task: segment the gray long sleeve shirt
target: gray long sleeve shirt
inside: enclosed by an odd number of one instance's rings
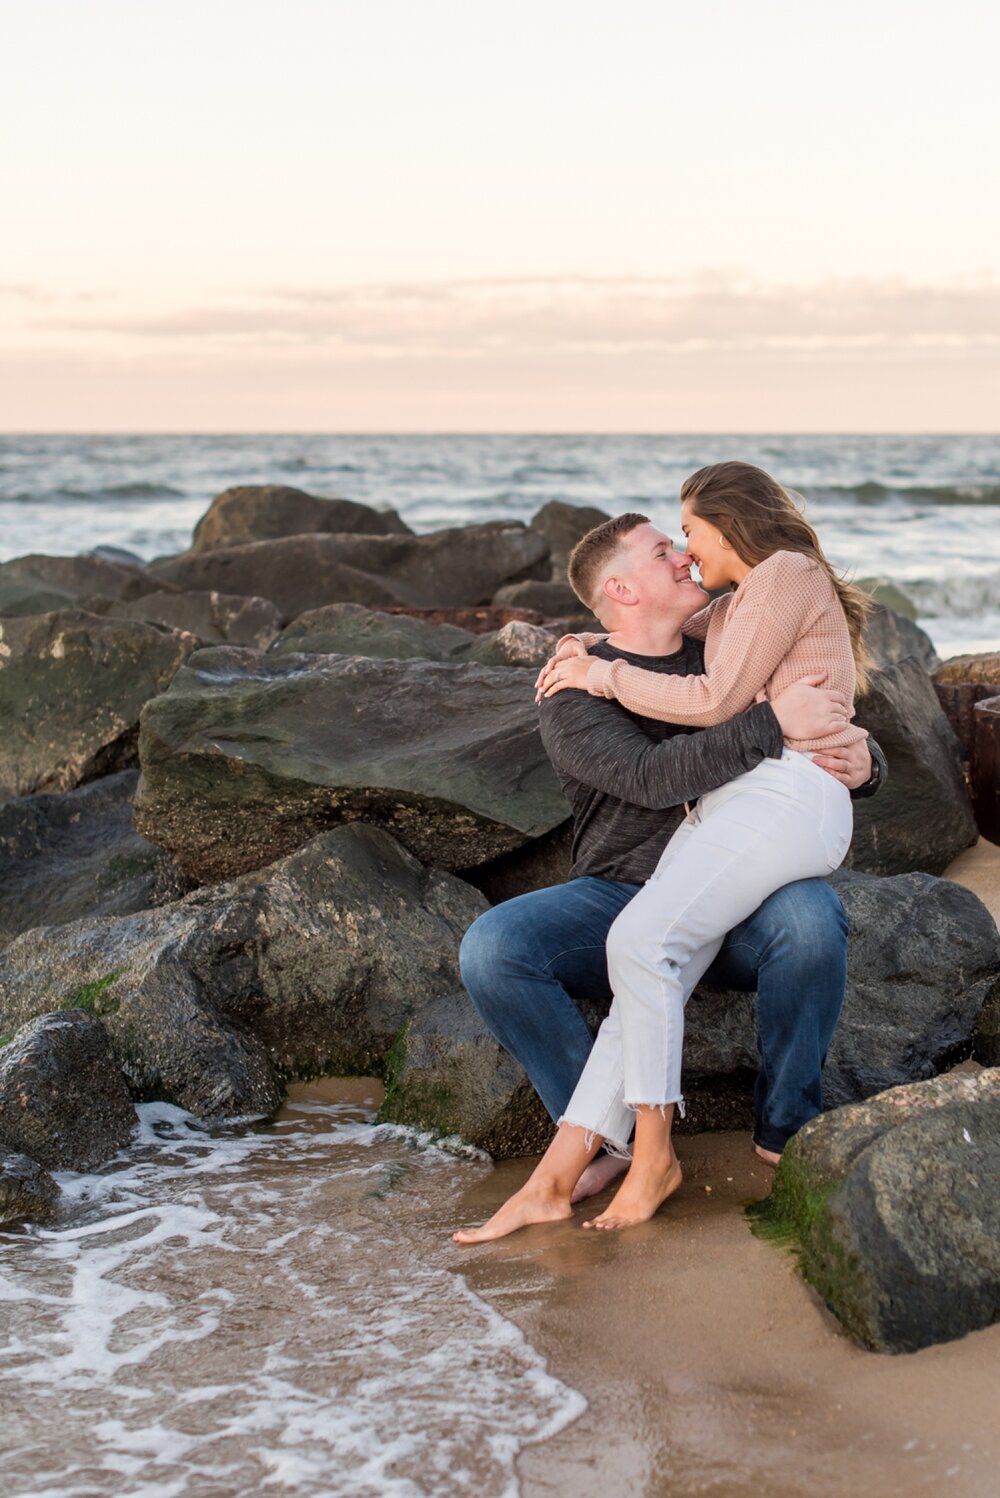
[[[759,703],[725,723],[701,730],[632,714],[616,702],[573,689],[543,700],[540,709],[541,737],[573,809],[572,877],[594,876],[620,882],[641,883],[651,876],[665,845],[684,816],[684,804],[750,770],[767,757],[781,757],[784,736],[769,703]],[[621,658],[649,670],[684,675],[704,672],[703,645],[685,636],[678,652],[658,657],[633,655],[600,641],[589,652],[605,659]],[[884,768],[882,754],[870,740],[873,757]]]

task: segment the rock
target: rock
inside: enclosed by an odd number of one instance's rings
[[[522,667],[537,670],[552,655],[557,637],[550,631],[540,626],[513,620],[494,634],[479,637],[466,658],[487,665]]]
[[[866,633],[866,644],[877,667],[884,668],[911,656],[915,657],[927,672],[933,672],[939,663],[933,643],[927,634],[909,618],[886,607],[876,607],[869,617]]]
[[[384,659],[416,659],[457,662],[476,661],[482,664],[525,667],[541,665],[553,651],[554,639],[551,633],[537,626],[513,621],[494,633],[479,636],[446,624],[432,624],[418,618],[372,610],[358,604],[342,603],[303,613],[281,633],[268,650],[272,656],[294,653],[355,655]]]
[[[600,631],[603,627],[589,609],[581,603],[567,582],[526,580],[501,587],[493,597],[493,605],[526,608],[540,613],[544,618],[571,621],[580,627]]]
[[[1000,939],[991,913],[973,892],[951,881],[917,873],[887,879],[840,872],[831,881],[844,903],[850,933],[848,991],[824,1074],[824,1097],[830,1107],[859,1100],[901,1083],[927,1079],[970,1051],[979,1013],[994,993],[1000,994]]]
[[[82,917],[123,914],[153,906],[183,894],[189,887],[163,850],[146,841],[133,828],[131,806],[139,771],[126,770],[62,794],[24,796],[0,806],[0,946],[33,926],[62,924]]]
[[[995,997],[1000,1013],[1000,939],[991,916],[974,894],[955,884],[918,873],[886,880],[843,872],[834,879],[849,918],[850,944],[847,996],[823,1077],[827,1106],[857,1101],[902,1083],[928,1077],[970,1050],[979,1011]],[[482,1027],[469,1000],[459,995],[441,999],[418,1014],[395,1058],[384,1112],[388,1118],[456,1133],[495,1154],[516,1155],[543,1148],[551,1131],[530,1088]],[[750,1127],[757,1056],[754,995],[698,987],[686,1008],[683,1084],[688,1116],[678,1127],[687,1132]],[[605,1011],[594,1005],[584,1015],[595,1032]],[[504,897],[499,882],[490,887],[481,869],[476,875],[494,898]]]
[[[440,869],[425,869],[384,832],[357,823],[327,832],[261,873],[195,892],[170,905],[120,918],[30,931],[0,953],[0,1026],[7,1030],[45,1009],[84,1001],[103,1017],[116,1057],[139,1097],[166,1097],[206,1118],[271,1111],[281,1095],[276,1079],[331,1073],[369,1074],[382,1070],[400,1030],[426,1003],[457,988],[457,948],[466,928],[486,907],[480,894]]]
[[[856,722],[871,732],[884,750],[889,764],[888,782],[876,797],[854,803],[854,837],[846,864],[867,873],[891,875],[916,869],[940,875],[960,852],[976,840],[976,826],[955,736],[942,712],[931,681],[917,660],[909,658],[874,674],[870,692],[856,704]]]
[[[880,1352],[909,1352],[963,1335],[1000,1319],[1000,1197],[994,1188],[1000,1176],[1000,1069],[974,1075],[954,1075],[889,1091],[872,1102],[834,1111],[806,1125],[786,1149],[770,1200],[759,1214],[764,1229],[798,1244],[804,1274],[849,1331],[864,1346]]]
[[[162,586],[143,567],[94,555],[54,556],[32,554],[0,564],[0,615],[31,615],[71,607],[90,594],[100,594],[117,600],[137,598]]]
[[[136,619],[192,634],[203,644],[224,643],[261,649],[267,649],[281,631],[284,617],[268,599],[221,594],[215,591],[156,591],[135,600],[115,601],[101,596],[86,599],[87,610],[105,616]]]
[[[591,530],[612,517],[595,507],[572,504],[561,500],[552,500],[545,504],[529,522],[532,529],[540,533],[548,543],[552,565],[552,577],[554,581],[565,581],[569,554],[580,539]]]
[[[553,1125],[521,1067],[499,1046],[484,1026],[464,989],[432,999],[402,1031],[391,1053],[385,1076],[386,1091],[379,1119],[431,1129],[440,1136],[457,1136],[499,1159],[543,1152],[552,1138]]]
[[[257,541],[314,533],[359,533],[368,535],[411,534],[410,529],[393,509],[379,510],[344,498],[319,498],[294,487],[281,485],[247,485],[229,488],[214,498],[209,508],[196,524],[189,554]]]
[[[427,623],[446,624],[476,634],[492,633],[499,630],[512,621],[543,625],[543,616],[535,610],[500,607],[462,607],[422,608],[406,606],[387,606],[383,611],[393,616],[406,616],[420,619]]]
[[[285,628],[269,648],[269,655],[283,655],[291,653],[355,655],[387,659],[457,660],[467,656],[476,644],[477,637],[466,630],[443,624],[429,623],[421,619],[369,609],[357,603],[338,603],[303,613]]]
[[[858,580],[858,586],[868,593],[875,604],[891,610],[897,614],[911,621],[915,621],[917,617],[916,605],[898,586],[885,577],[871,577]]]
[[[472,868],[460,870],[460,876],[484,894],[491,904],[496,905],[524,893],[565,883],[568,879],[571,863],[572,821],[568,819],[548,834],[494,861]]]
[[[113,1062],[107,1036],[99,1020],[83,1012],[69,1013],[45,1013],[23,1028],[0,1051],[0,1142],[14,1150],[22,1151],[48,1169],[91,1170],[128,1144],[137,1120],[125,1080]]]
[[[137,621],[102,618],[79,610],[64,610],[31,617],[0,620],[0,717],[6,726],[0,744],[0,800],[40,791],[60,791],[130,766],[136,759],[136,733],[141,705],[163,690],[197,643],[191,634],[164,631]]]
[[[22,1219],[43,1220],[52,1216],[60,1193],[54,1179],[38,1163],[22,1153],[0,1146],[0,1228]]]
[[[146,704],[139,735],[142,773],[134,805],[135,826],[150,840],[171,851],[183,872],[202,883],[260,867],[337,823],[359,819],[385,827],[420,859],[454,869],[486,862],[542,835],[566,820],[566,801],[541,744],[532,692],[523,671],[492,667],[337,656],[267,655],[221,647],[195,654],[165,695]]]
[[[272,600],[287,618],[334,602],[356,602],[377,608],[388,604],[420,607],[463,606],[487,604],[501,585],[547,569],[547,546],[542,538],[518,523],[493,522],[420,535],[300,535],[230,546],[214,551],[188,553],[165,563],[151,564],[151,573],[179,588],[259,595]]]

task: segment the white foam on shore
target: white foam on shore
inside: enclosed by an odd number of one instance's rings
[[[70,1210],[56,1226],[0,1236],[0,1299],[12,1331],[0,1365],[0,1393],[5,1410],[5,1492],[49,1498],[193,1498],[200,1494],[297,1493],[355,1498],[516,1494],[514,1461],[525,1443],[546,1439],[583,1412],[584,1398],[552,1377],[520,1331],[474,1294],[451,1268],[446,1238],[437,1261],[421,1240],[420,1215],[457,1199],[467,1177],[484,1166],[421,1143],[413,1132],[366,1123],[352,1106],[296,1104],[276,1126],[208,1134],[181,1110],[158,1104],[142,1107],[138,1144],[98,1174],[59,1176]]]

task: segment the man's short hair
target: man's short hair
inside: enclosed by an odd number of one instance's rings
[[[642,524],[649,522],[647,516],[634,512],[629,512],[610,519],[586,533],[572,550],[568,563],[568,579],[577,596],[587,607],[596,612],[595,606],[600,602],[600,590],[601,574],[627,534]]]

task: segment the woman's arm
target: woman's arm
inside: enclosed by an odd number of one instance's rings
[[[718,650],[707,675],[683,677],[650,672],[621,660],[607,661],[598,658],[564,663],[561,680],[550,685],[547,696],[569,687],[584,685],[594,695],[614,698],[631,711],[653,718],[699,726],[715,724],[749,707],[789,651],[807,618],[827,602],[829,586],[825,573],[800,554],[778,552],[754,568],[731,603]]]

